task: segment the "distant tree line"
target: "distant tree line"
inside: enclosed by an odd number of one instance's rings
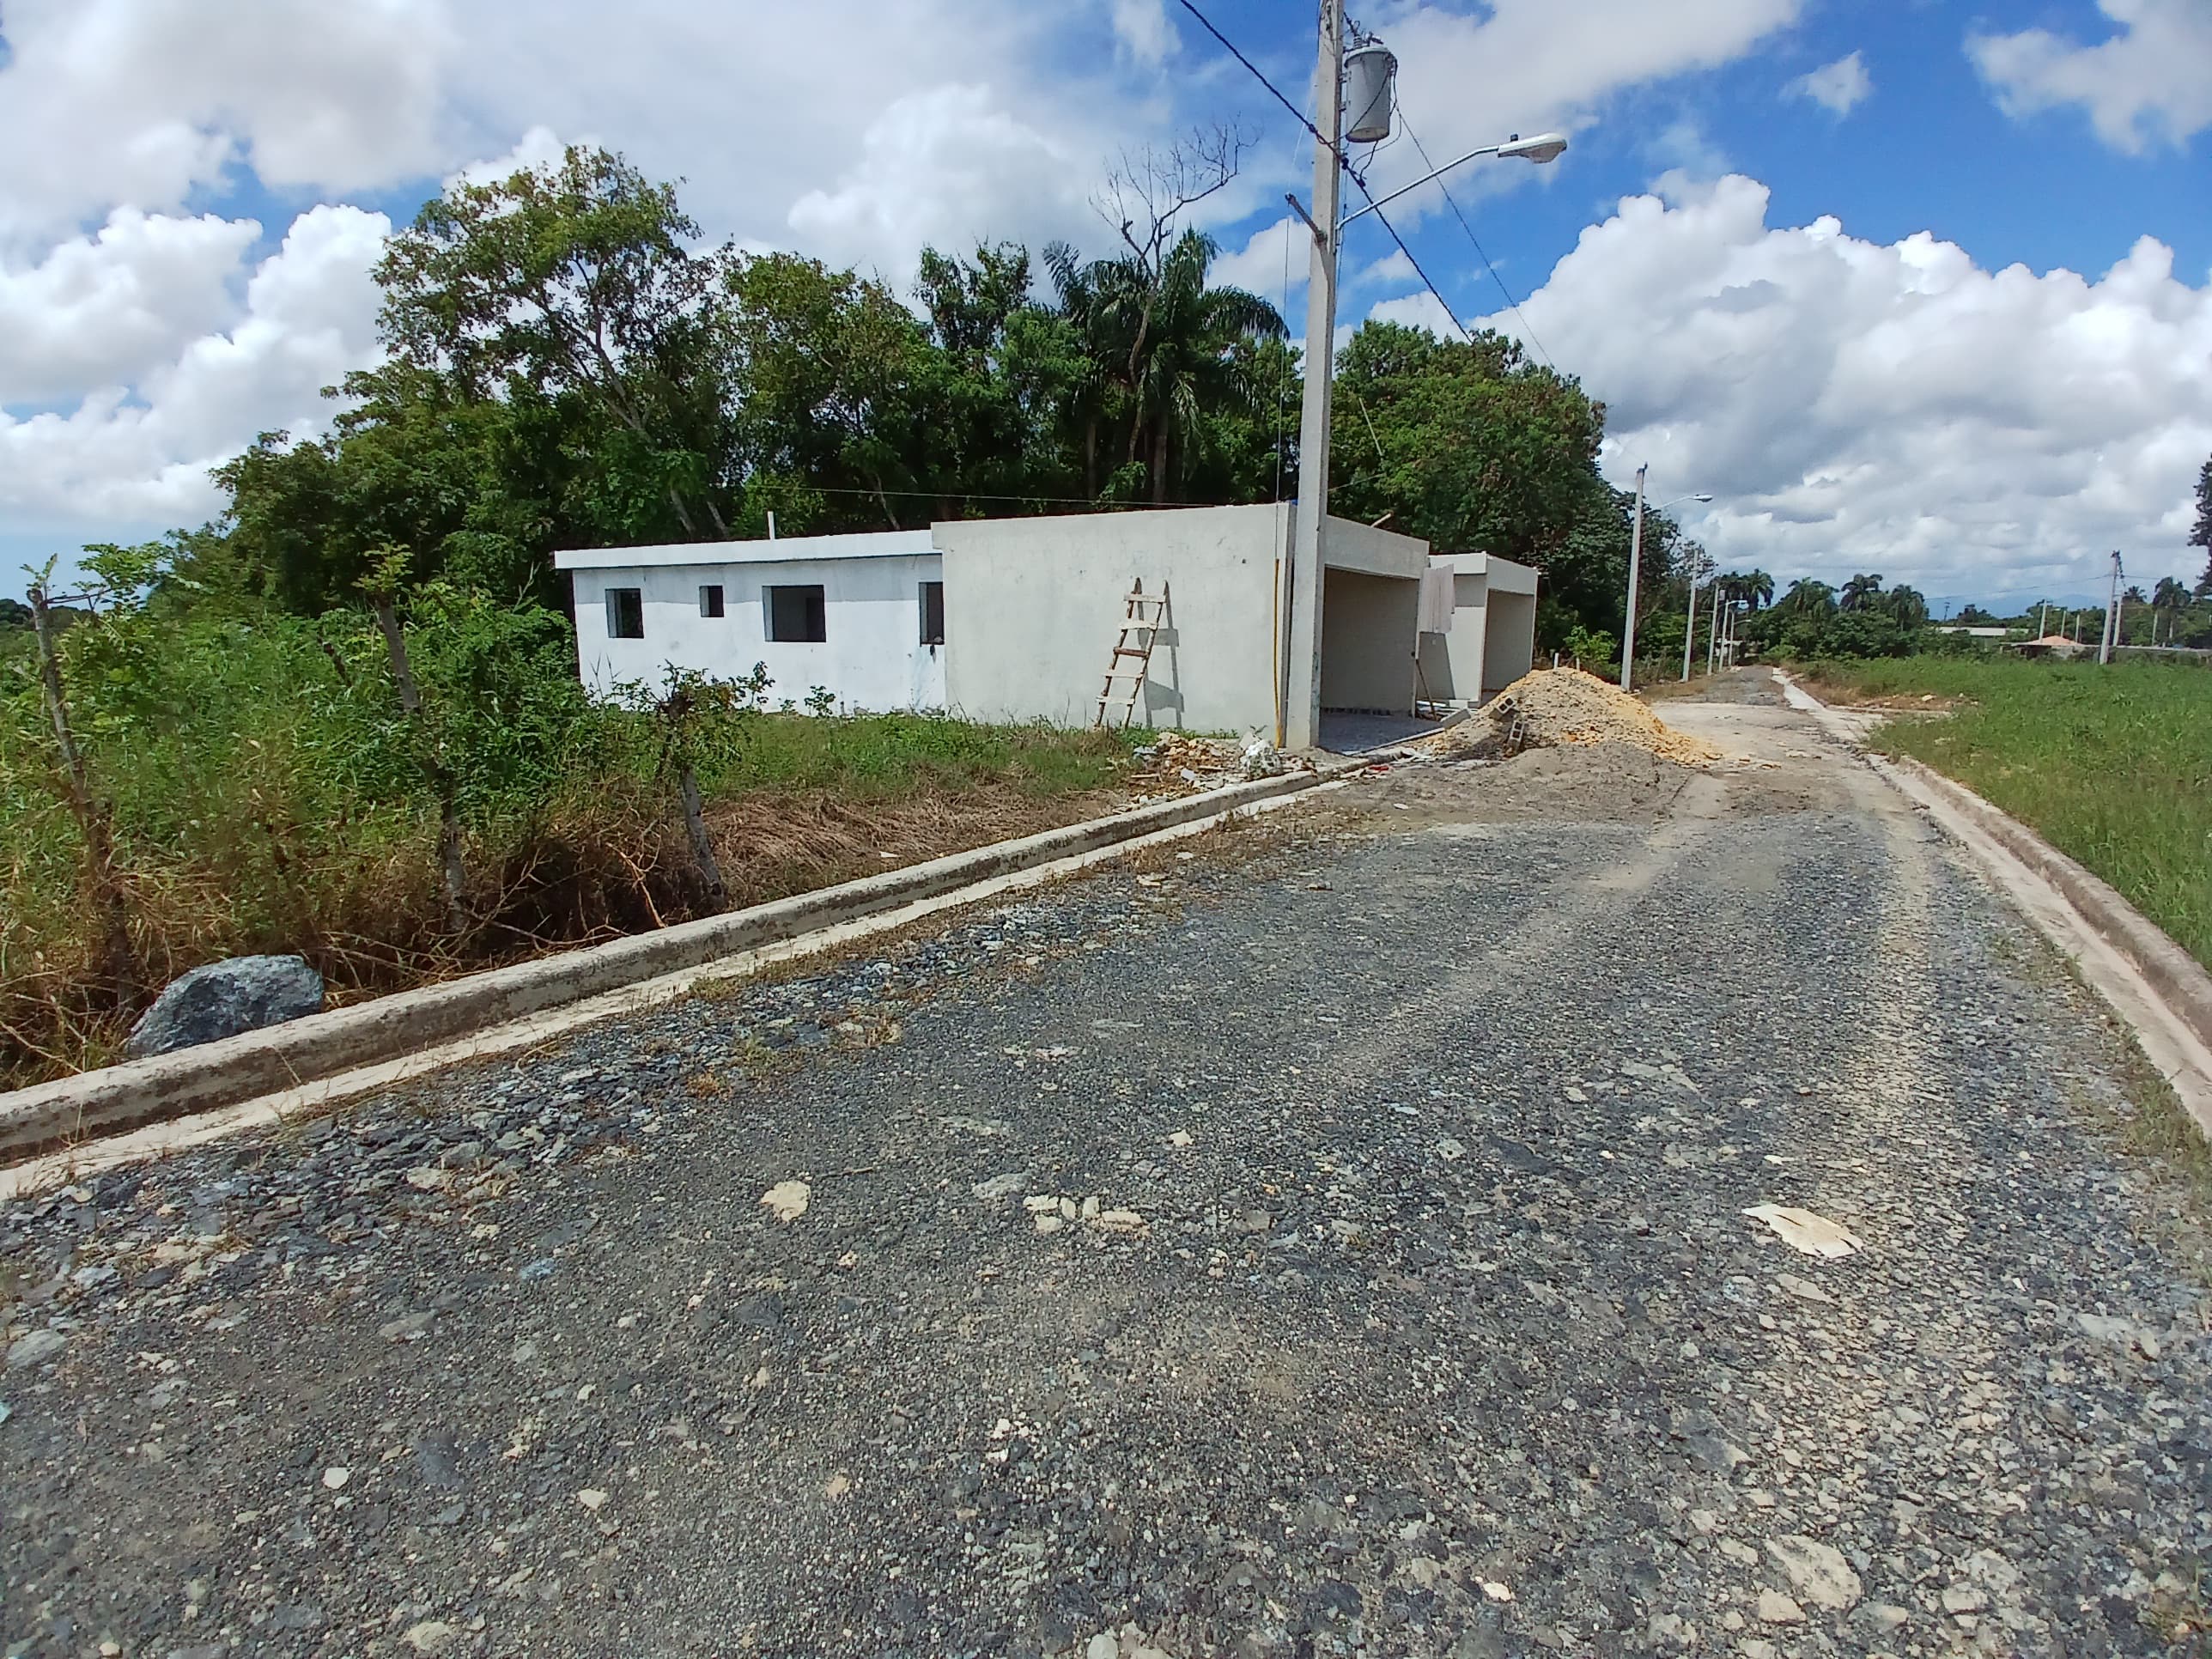
[[[226,503],[215,522],[167,537],[159,566],[162,603],[314,617],[366,605],[362,582],[396,548],[399,599],[426,582],[447,582],[511,604],[567,608],[550,556],[560,548],[762,537],[772,513],[784,535],[908,527],[939,519],[1284,499],[1295,494],[1302,364],[1272,303],[1212,279],[1218,248],[1182,218],[1235,170],[1238,145],[1218,137],[1125,165],[1105,205],[1120,217],[1120,250],[1088,260],[1066,246],[983,245],[965,257],[924,248],[909,305],[882,281],[799,256],[705,246],[671,185],[651,181],[617,155],[584,149],[495,182],[455,184],[389,240],[380,264],[381,362],[331,390],[338,411],[325,436],[268,433],[215,472]],[[1484,549],[1544,570],[1540,634],[1554,645],[1576,629],[1619,631],[1632,503],[1597,471],[1605,410],[1567,377],[1494,332],[1448,341],[1403,325],[1367,323],[1342,351],[1333,439],[1334,511],[1427,538],[1442,550]],[[1647,607],[1699,556],[1666,516],[1646,514]]]

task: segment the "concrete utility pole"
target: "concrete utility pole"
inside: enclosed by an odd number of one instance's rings
[[[1640,553],[1648,463],[1637,468],[1636,507],[1632,526],[1620,686],[1625,691],[1632,690],[1633,653],[1637,623],[1638,593],[1640,578]]]
[[[1289,579],[1289,621],[1282,728],[1283,746],[1291,751],[1310,748],[1318,743],[1324,535],[1329,483],[1329,441],[1340,208],[1339,149],[1341,130],[1344,0],[1321,0],[1316,88],[1316,111],[1309,291],[1298,483]]]
[[[2112,564],[2111,589],[2098,659],[2100,665],[2110,664],[2118,641],[2122,574],[2121,555],[2117,550],[2111,554]]]
[[[1693,575],[1691,583],[1690,598],[1686,611],[1686,633],[1683,668],[1681,677],[1682,682],[1686,684],[1690,680],[1698,603],[1698,582]]]

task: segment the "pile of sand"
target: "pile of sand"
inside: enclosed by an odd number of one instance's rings
[[[1516,682],[1483,708],[1474,718],[1425,741],[1421,746],[1447,757],[1494,748],[1508,755],[1532,747],[1626,743],[1683,766],[1705,766],[1720,758],[1720,751],[1701,740],[1666,726],[1644,703],[1603,680],[1577,669],[1535,670]]]

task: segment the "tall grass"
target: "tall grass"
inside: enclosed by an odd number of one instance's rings
[[[2124,660],[2112,665],[1923,658],[1814,665],[1809,672],[1818,684],[1867,698],[1932,696],[1951,702],[1948,712],[1920,717],[1906,712],[1876,732],[1874,744],[1886,752],[1912,757],[1972,788],[2106,880],[2198,960],[2212,967],[2212,672],[2195,665]]]
[[[404,986],[544,948],[679,920],[707,908],[666,767],[669,729],[647,704],[593,704],[578,687],[565,619],[447,594],[424,597],[406,633],[429,719],[427,731],[403,719],[382,641],[366,617],[165,617],[127,610],[70,628],[64,641],[65,679],[94,789],[113,813],[117,881],[128,908],[131,967],[119,984],[98,955],[83,836],[66,805],[52,731],[27,653],[0,653],[0,1088],[112,1060],[135,1014],[178,972],[225,956],[265,951],[306,954],[342,999]],[[867,714],[840,719],[738,710],[688,739],[710,820],[731,823],[740,844],[717,848],[736,890],[763,897],[819,869],[781,849],[750,871],[741,831],[822,801],[894,808],[980,798],[1057,802],[1111,785],[1129,757],[1121,733],[978,726],[927,714]],[[459,938],[446,928],[437,850],[441,812],[425,746],[450,776],[464,830],[470,926]]]

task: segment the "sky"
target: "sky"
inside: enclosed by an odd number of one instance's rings
[[[1399,56],[1397,136],[1354,161],[1377,195],[1474,146],[1554,128],[1571,139],[1557,163],[1476,160],[1387,210],[1413,261],[1371,216],[1347,233],[1339,334],[1368,317],[1508,331],[1608,405],[1605,471],[1623,486],[1645,465],[1652,498],[1671,507],[1723,566],[1830,580],[1874,570],[1948,607],[2100,596],[2115,548],[2134,582],[2203,568],[2185,543],[2212,426],[2212,0],[1376,0],[1352,15]],[[910,285],[920,249],[1005,239],[1109,251],[1095,195],[1117,156],[1224,120],[1251,138],[1240,178],[1202,210],[1224,252],[1217,274],[1271,298],[1302,328],[1305,257],[1282,197],[1310,194],[1311,142],[1285,107],[1173,0],[754,0],[738,7],[678,0],[0,0],[0,593],[21,593],[25,564],[207,520],[222,508],[208,471],[265,430],[319,431],[333,412],[320,390],[375,356],[374,264],[380,238],[450,179],[603,143],[681,190],[711,240],[793,250]],[[1200,10],[1293,105],[1311,108],[1316,10],[1273,0],[1198,0]]]

